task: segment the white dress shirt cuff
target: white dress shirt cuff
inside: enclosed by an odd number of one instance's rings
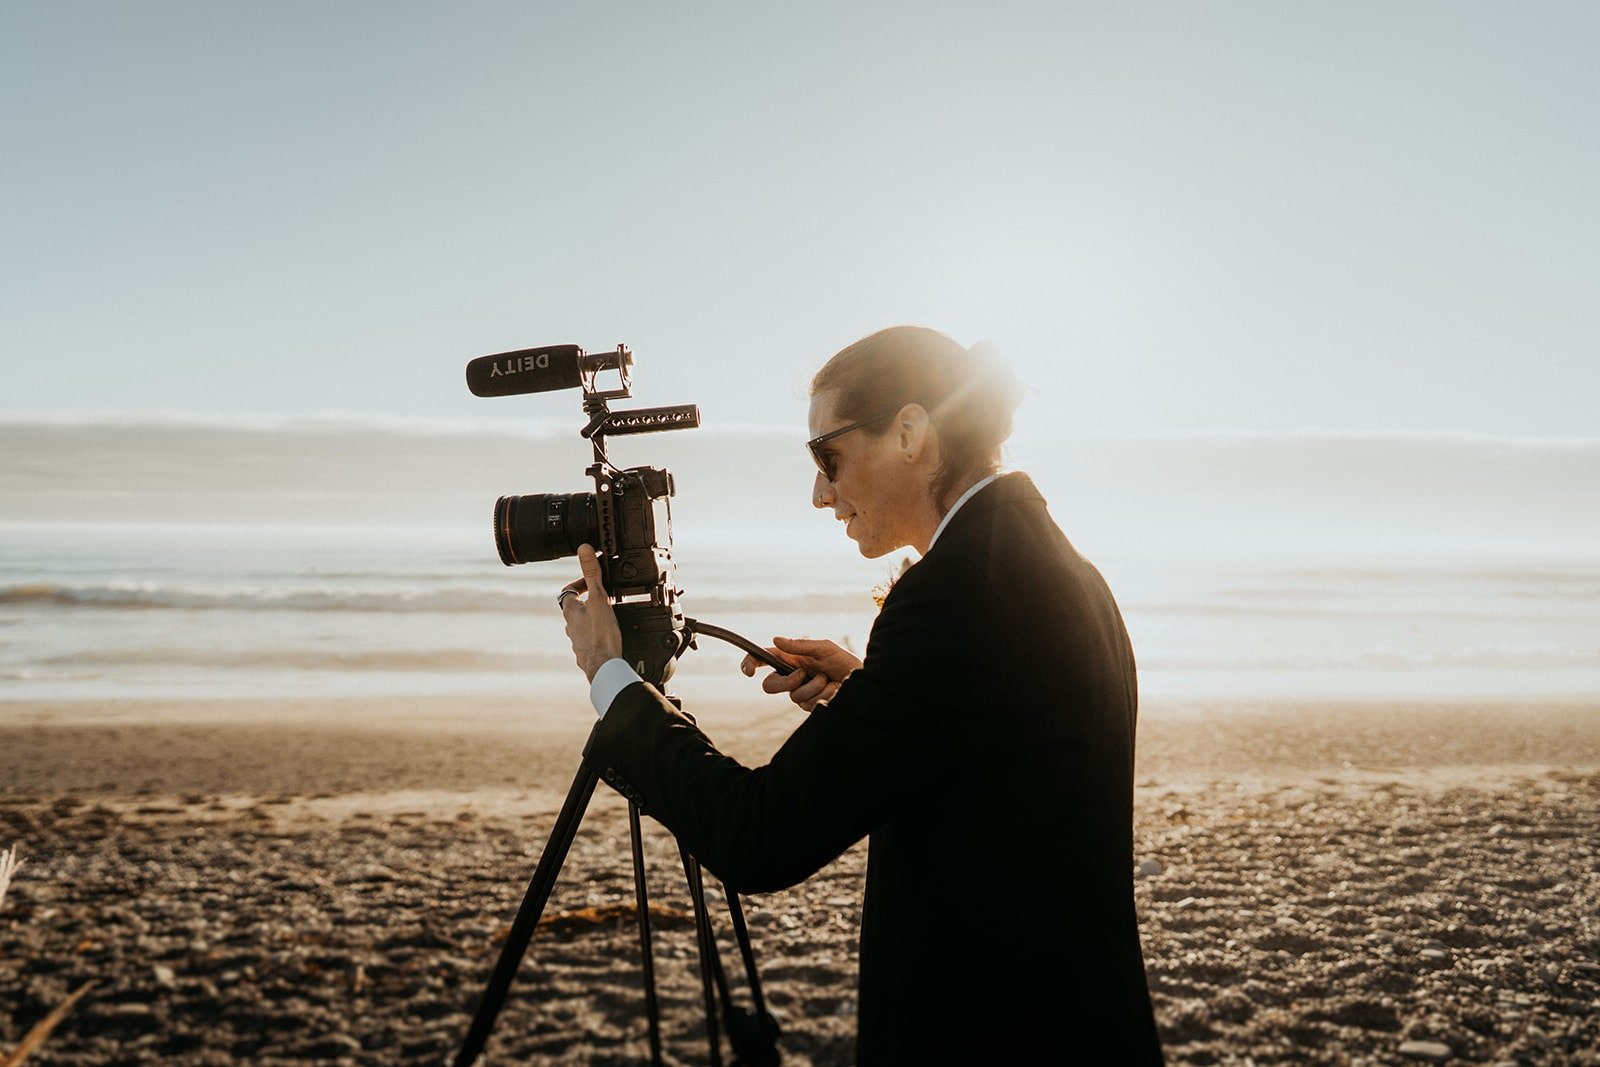
[[[606,661],[596,672],[591,682],[590,697],[598,716],[602,718],[618,694],[626,687],[642,679],[623,658],[618,657]]]

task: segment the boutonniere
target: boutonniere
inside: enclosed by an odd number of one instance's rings
[[[895,584],[914,565],[914,560],[909,556],[904,556],[896,567],[891,568],[889,575],[886,579],[873,587],[871,594],[874,603],[881,609],[889,592]]]

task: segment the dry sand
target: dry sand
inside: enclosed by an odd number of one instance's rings
[[[16,842],[24,861],[0,913],[0,1056],[73,991],[94,983],[29,1064],[444,1063],[464,1034],[579,761],[587,709],[508,700],[0,704],[0,848]],[[1136,890],[1157,1017],[1171,1064],[1514,1062],[1529,1064],[1600,1064],[1600,706],[1592,705],[1147,707],[1140,725]],[[649,1059],[625,805],[603,785],[594,797],[489,1043],[489,1063],[646,1063]],[[855,948],[865,848],[858,846],[800,888],[743,900],[764,993],[781,1022],[784,1064],[848,1065],[854,1025]],[[709,1063],[686,880],[673,840],[644,822],[667,1062]],[[793,724],[786,704],[695,707],[699,720],[733,755],[759,761]],[[996,937],[1020,936],[1052,903],[1022,899],[963,864],[963,842],[951,841],[951,875],[972,879],[974,906],[992,909]],[[726,913],[710,879],[724,962],[738,1003],[750,1002]]]

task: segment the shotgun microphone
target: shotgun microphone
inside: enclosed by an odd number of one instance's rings
[[[478,397],[494,397],[573,388],[582,386],[585,356],[578,345],[554,345],[487,355],[471,360],[466,366],[466,380],[471,392]]]
[[[566,344],[518,350],[479,357],[467,363],[466,378],[470,391],[481,398],[576,388],[582,388],[585,395],[609,399],[630,397],[633,354],[624,344],[612,351],[590,354],[577,345]],[[599,388],[597,380],[601,371],[617,371],[619,378],[618,386],[608,390]]]

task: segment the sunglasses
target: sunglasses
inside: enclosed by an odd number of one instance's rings
[[[821,449],[824,444],[847,433],[898,414],[899,408],[884,412],[826,433],[808,441],[807,446],[819,470],[827,481],[834,482],[836,475],[834,457]]]

